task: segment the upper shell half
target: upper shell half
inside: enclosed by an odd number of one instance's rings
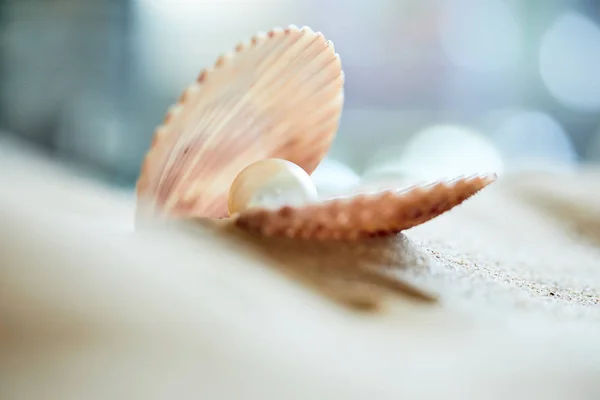
[[[253,37],[249,43],[238,45],[235,50],[219,58],[214,67],[203,71],[195,82],[182,95],[178,103],[169,110],[163,124],[157,128],[151,147],[143,163],[137,186],[138,212],[163,213],[180,217],[227,217],[227,197],[230,185],[241,170],[249,164],[265,158],[279,158],[291,161],[311,174],[327,152],[337,130],[342,110],[344,78],[340,60],[333,47],[322,35],[307,28],[299,29],[293,26],[283,30],[276,30]]]

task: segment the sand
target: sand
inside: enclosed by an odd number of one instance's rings
[[[340,246],[257,239],[225,226],[196,222],[133,232],[133,194],[108,188],[4,141],[0,146],[0,360],[1,399],[89,399],[124,398],[297,399],[499,398],[595,399],[600,395],[600,304],[600,192],[597,188],[600,170],[588,168],[572,173],[502,175],[498,182],[449,213],[394,238]]]

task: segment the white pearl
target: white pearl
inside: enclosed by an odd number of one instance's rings
[[[228,206],[230,215],[236,214],[253,207],[272,208],[280,207],[286,205],[297,206],[318,200],[317,189],[310,177],[301,167],[289,161],[280,159],[265,159],[256,162],[246,167],[236,177],[230,188]]]

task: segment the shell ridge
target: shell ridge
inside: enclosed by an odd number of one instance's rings
[[[248,42],[239,43],[234,50],[219,56],[213,66],[203,70],[195,81],[185,89],[153,134],[151,147],[144,159],[136,188],[139,198],[148,197],[156,203],[165,204],[162,211],[195,215],[219,217],[225,211],[228,180],[256,158],[272,157],[273,150],[281,149],[282,142],[299,144],[288,148],[289,154],[278,150],[278,158],[290,159],[300,151],[305,153],[305,160],[300,154],[296,164],[311,173],[330,145],[338,125],[343,103],[343,74],[338,56],[330,42],[320,33],[315,33],[308,27],[298,28],[291,25],[284,30],[275,28],[265,35],[258,33]],[[320,121],[327,126],[318,126]],[[260,142],[253,141],[255,135]]]
[[[250,57],[252,59],[251,64],[256,66],[253,69],[258,70],[262,64],[267,63],[272,60],[264,55],[273,52],[273,49],[268,49],[266,46],[267,41],[272,43],[275,42],[275,50],[278,50],[286,46],[285,37],[271,37],[261,43],[259,43],[250,50],[256,49],[259,51],[250,52],[246,52],[244,47],[239,53],[242,56]],[[207,126],[215,120],[221,120],[223,116],[229,114],[231,111],[230,107],[232,103],[235,103],[240,101],[239,97],[231,94],[231,85],[228,85],[223,88],[223,95],[227,95],[229,98],[229,102],[215,101],[211,102],[219,104],[219,107],[216,107],[222,114],[216,114],[212,120],[205,120]],[[281,39],[280,41],[276,41],[276,39]],[[237,64],[241,61],[237,60]]]
[[[212,138],[218,137],[222,132],[231,122],[233,115],[239,116],[240,110],[242,110],[254,99],[246,93],[241,99],[236,96],[236,92],[231,93],[231,87],[228,87],[226,93],[230,98],[232,103],[237,105],[237,108],[232,109],[230,103],[218,102],[219,106],[214,108],[217,108],[221,111],[220,118],[202,119],[200,123],[205,130],[208,130],[209,126],[215,119],[219,120],[219,125],[211,128]],[[279,50],[287,44],[283,41],[280,41],[275,48],[275,50],[266,48],[265,43],[260,46],[264,51],[255,55],[255,58],[262,58],[259,64],[271,61],[275,62],[278,58],[283,56]],[[260,57],[265,53],[275,53],[275,60],[263,57]],[[226,139],[230,142],[234,139],[233,135],[229,135]],[[204,155],[203,153],[198,155],[195,163]],[[188,170],[187,176],[181,181],[185,181],[186,177],[193,172]],[[231,116],[228,118],[221,118],[227,115]],[[294,40],[299,40],[300,36]],[[269,38],[268,40],[273,40],[273,38]],[[207,145],[211,144],[207,141]]]
[[[170,167],[168,174],[164,174],[164,179],[157,192],[157,199],[159,203],[166,206],[167,208],[172,205],[172,198],[170,195],[178,183],[181,179],[179,173],[184,167],[195,150],[201,147],[204,143],[201,138],[197,138],[198,140],[189,142],[182,144],[186,146],[186,151],[181,152],[179,156],[174,159],[173,163]]]
[[[208,79],[208,75],[215,69],[223,67],[222,60],[222,56],[220,56],[215,62],[213,67],[205,68],[201,73],[197,80],[193,83],[188,86],[183,92],[180,98],[176,104],[172,105],[165,118],[165,122],[157,127],[157,129],[162,128],[166,128],[172,124],[173,120],[169,114],[171,114],[172,108],[174,106],[183,106],[191,100],[185,96],[186,91],[191,87],[195,85],[199,85],[201,90],[204,82]],[[249,49],[250,48],[246,46],[239,49],[239,44],[236,50],[241,53]],[[149,158],[153,155],[149,152],[145,158]],[[167,169],[164,165],[162,172],[164,173]],[[162,178],[160,178],[157,187],[162,180]],[[178,138],[174,138],[175,143]],[[176,151],[173,148],[171,152]]]
[[[391,235],[422,224],[447,212],[471,198],[495,180],[495,176],[479,175],[458,180],[454,186],[449,185],[449,181],[438,181],[428,185],[420,185],[405,193],[392,190],[386,190],[371,194],[360,193],[349,197],[338,197],[296,208],[284,206],[277,210],[252,209],[237,215],[234,221],[242,229],[257,230],[264,235],[284,235],[293,238],[325,240],[352,240],[367,237]],[[422,189],[428,186],[427,190]]]
[[[293,103],[288,103],[273,121],[274,125],[281,126],[287,112],[295,108],[300,113],[304,113],[306,117],[305,121],[308,126],[309,122],[311,127],[319,127],[323,122],[328,122],[329,118],[334,119],[339,123],[341,116],[341,109],[343,106],[343,94],[335,97],[335,100],[330,103],[328,107],[322,107],[313,111],[310,100],[318,96],[331,92],[343,91],[343,83],[340,78],[340,74],[338,74],[321,83],[320,83],[316,90],[305,93],[303,97],[299,95],[295,97],[296,101]],[[304,109],[298,110],[298,104],[305,104]],[[315,135],[313,142],[321,139],[320,136]],[[287,133],[289,129],[294,129],[289,125],[283,133]],[[328,65],[336,59],[331,58],[325,65]],[[326,115],[331,113],[331,118]],[[324,79],[328,78],[326,74]],[[310,113],[304,111],[309,111],[310,108]]]
[[[312,129],[311,134],[312,140],[308,141],[305,146],[309,147],[315,146],[325,140],[326,140],[326,132],[339,129],[339,118],[335,117],[337,110],[335,110],[323,119],[322,125],[318,124],[313,124],[314,127],[319,127],[319,129]],[[310,165],[318,165],[321,159],[326,155],[326,150],[321,152],[314,152],[309,158],[315,161],[311,161]],[[284,147],[281,147],[275,150],[275,154],[289,150]],[[297,164],[295,160],[296,156],[291,156],[289,160]]]
[[[264,125],[263,120],[273,115],[285,116],[287,111],[285,108],[275,115],[274,110],[268,108],[257,115],[259,115],[259,118],[253,120],[252,118],[245,118],[243,119],[253,121],[249,124],[253,129],[251,130],[262,130],[258,125]],[[275,74],[271,74],[275,76],[271,82],[275,81],[279,78],[288,76],[284,82],[286,84],[290,82],[300,87],[307,82],[305,81],[295,82],[297,81],[296,77],[302,73],[303,71],[312,67],[313,62],[308,62],[310,63],[301,64],[301,68],[297,71],[297,75],[285,74],[286,73]],[[246,106],[257,99],[262,99],[257,94],[267,92],[262,88],[267,86],[268,81],[265,78],[265,84],[261,86],[257,85],[255,86],[253,92],[248,93],[244,96],[248,100],[241,105]],[[200,169],[210,169],[212,165],[208,165],[198,166],[198,161],[202,156],[204,154],[197,154],[196,159],[192,164],[194,166],[184,174],[186,175],[180,180],[181,185],[184,183],[189,175],[194,175],[198,173]],[[298,56],[288,63],[283,69],[285,70],[289,70],[288,66],[297,64],[301,57],[311,50],[317,38],[312,38],[309,43],[304,46],[299,52]],[[228,169],[221,171],[220,174],[228,175],[226,174],[230,172],[234,174],[238,172],[248,163],[246,162],[238,164],[230,164]],[[238,120],[243,112],[243,108],[241,106],[236,115],[230,112],[229,115],[231,116],[229,120],[222,124],[222,129],[228,128],[226,127],[232,124],[233,120]],[[279,93],[286,93],[282,90],[279,90],[277,96],[273,96],[267,104],[276,104],[280,97]],[[283,57],[285,57],[285,54],[279,51],[275,51],[271,50],[271,52],[283,54],[276,54],[274,62],[275,63]],[[235,136],[228,130],[227,140],[223,144],[231,142],[235,140]],[[213,130],[213,138],[218,136],[222,131]],[[238,157],[239,160],[247,158],[245,152],[243,152]],[[302,42],[298,36],[292,44],[295,45]],[[302,102],[305,102],[309,99],[299,99],[295,104]],[[318,53],[320,54],[327,50],[327,45]],[[205,188],[210,191],[213,187],[209,186]],[[246,114],[252,112],[247,107]],[[188,189],[194,183],[190,183],[186,189]],[[205,149],[208,150],[209,143],[207,143]],[[279,121],[275,120],[273,124],[276,125]],[[264,72],[258,75],[265,76],[265,72]],[[213,159],[213,164],[218,161]]]
[[[343,97],[337,102],[333,103],[332,107],[328,108],[323,107],[317,111],[319,112],[314,112],[314,116],[309,116],[306,120],[311,121],[315,120],[312,124],[312,126],[321,128],[321,130],[327,130],[330,128],[329,123],[333,124],[337,126],[340,122],[341,118],[341,110],[343,107]],[[309,141],[308,144],[313,144],[314,141],[323,139],[320,135],[314,135],[313,139],[312,137],[313,142]]]
[[[179,189],[181,184],[185,183],[190,175],[199,171],[194,168],[209,149],[210,144],[216,137],[220,137],[229,122],[225,117],[236,112],[235,107],[240,108],[244,107],[243,101],[231,90],[231,86],[227,86],[218,94],[209,99],[199,101],[194,110],[190,110],[196,113],[204,111],[200,119],[195,126],[186,128],[186,136],[193,137],[191,138],[200,136],[204,138],[204,147],[198,147],[203,150],[195,152],[196,156],[187,165],[193,166],[185,172],[169,190],[174,194]],[[265,53],[272,51],[266,48],[266,41],[254,46],[260,51],[250,52],[249,56],[253,58],[252,62],[253,66],[258,58],[260,64],[270,60],[263,57]],[[220,68],[235,67],[235,62],[229,59],[224,61],[220,64]],[[284,48],[286,44],[284,40],[281,40],[276,43],[276,49]],[[169,206],[173,206],[177,199],[172,199]],[[208,169],[213,166],[209,164],[202,167]],[[172,172],[178,175],[182,168]],[[233,135],[225,136],[231,141]],[[244,52],[247,48],[242,48],[240,52]],[[269,38],[268,41],[273,41],[273,38]],[[199,135],[198,132],[207,133]],[[207,113],[207,109],[213,111]],[[229,100],[223,101],[224,97]],[[179,155],[175,153],[176,159]],[[214,127],[215,122],[218,124]]]
[[[305,120],[305,128],[311,137],[303,144],[308,147],[316,144],[324,139],[322,135],[314,132],[319,131],[326,132],[332,130],[336,130],[340,120],[340,111],[344,104],[340,102],[329,107],[325,107],[317,109],[310,107],[306,107],[298,110],[299,113],[307,116]],[[279,127],[281,131],[270,131],[272,135],[282,134],[285,135],[296,128],[291,125],[285,125],[285,121],[280,119],[276,119],[273,124]],[[285,142],[274,148],[274,152],[278,153],[285,149],[288,149],[290,145],[295,145],[295,142]],[[304,101],[306,104],[312,97],[308,97]]]
[[[301,57],[309,50],[314,43],[314,40],[312,40],[302,48],[294,59],[289,61],[285,67],[281,68],[283,73],[275,74],[270,74],[274,77],[269,81],[265,80],[264,85],[259,88],[254,87],[252,92],[263,93],[267,92],[263,88],[274,86],[277,82],[279,85],[272,89],[277,94],[271,97],[265,102],[267,111],[271,111],[270,108],[273,104],[277,104],[279,99],[287,85],[291,83],[295,83],[300,86],[306,82],[298,82],[295,78],[302,73],[306,69],[312,67],[312,62],[303,64],[296,72],[296,74],[285,73],[289,68],[289,66],[297,65],[302,59]],[[294,44],[302,43],[300,40]],[[265,74],[269,71],[264,71]],[[261,89],[260,91],[256,89]]]
[[[185,175],[181,176],[180,172],[189,161],[194,154],[197,154],[202,147],[207,144],[212,135],[197,135],[195,130],[188,127],[183,129],[170,154],[168,162],[163,171],[157,192],[157,197],[168,197],[165,200],[167,207],[174,205],[170,195],[181,181],[185,179]]]
[[[296,92],[299,94],[295,98],[295,102],[289,102],[282,108],[282,112],[280,113],[275,121],[279,123],[282,118],[285,118],[285,112],[298,108],[298,104],[304,104],[306,109],[311,106],[309,101],[318,96],[330,91],[333,92],[338,91],[341,86],[341,81],[339,85],[335,85],[340,79],[339,74],[330,78],[325,74],[323,77],[324,82],[320,82],[316,89],[316,90]],[[316,118],[320,117],[320,113],[325,113],[331,108],[337,108],[340,106],[336,103],[332,103],[329,107],[324,107],[317,110],[313,113],[307,115],[307,118]],[[302,83],[305,83],[311,80],[315,80],[319,73],[313,75]],[[329,66],[330,62],[328,62],[325,66]],[[304,85],[300,84],[298,85],[301,87]],[[306,120],[309,121],[313,121],[310,119]]]

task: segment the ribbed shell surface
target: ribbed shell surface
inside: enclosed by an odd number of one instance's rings
[[[156,129],[151,147],[143,163],[137,186],[138,211],[164,214],[181,217],[205,217],[218,218],[227,216],[227,197],[230,184],[243,168],[256,161],[266,158],[279,158],[291,161],[311,174],[328,151],[337,130],[342,111],[344,78],[340,60],[333,47],[322,35],[307,28],[291,27],[254,36],[249,42],[238,45],[235,50],[220,57],[213,67],[203,71],[195,83],[186,89],[176,104],[170,108],[162,125]]]

